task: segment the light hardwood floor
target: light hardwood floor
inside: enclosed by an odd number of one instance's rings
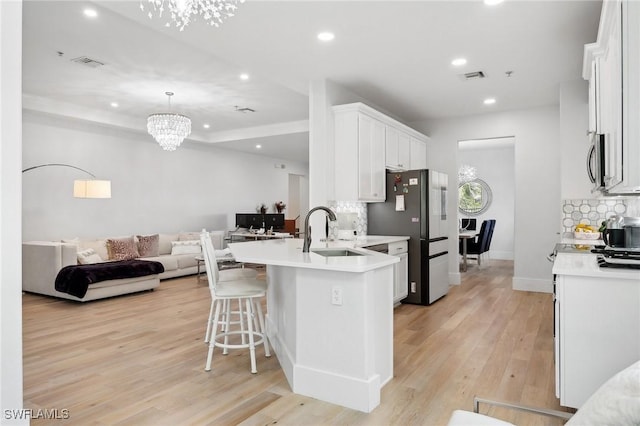
[[[430,307],[403,305],[395,310],[394,379],[383,388],[380,405],[369,415],[291,393],[276,357],[265,358],[262,348],[258,349],[258,375],[250,375],[247,351],[235,351],[224,357],[216,350],[212,372],[204,372],[207,346],[202,342],[211,299],[206,284],[191,277],[163,281],[158,290],[82,304],[28,294],[23,299],[24,366],[24,408],[69,410],[70,419],[53,421],[37,420],[31,424],[114,425],[231,425],[235,424],[256,425],[392,425],[445,425],[453,409],[471,409],[474,395],[550,408],[560,408],[554,394],[552,299],[550,294],[511,291],[512,262],[492,260],[482,267],[471,266],[459,286],[453,286],[447,296]],[[501,410],[492,410],[488,413],[522,425],[563,424],[555,419]]]

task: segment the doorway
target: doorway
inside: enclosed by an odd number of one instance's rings
[[[307,176],[295,174],[289,174],[288,187],[288,205],[285,214],[286,220],[295,220],[295,228],[298,229],[301,227],[301,218],[305,217],[309,209],[309,186]]]
[[[478,231],[484,219],[496,219],[496,225],[490,247],[489,258],[493,259],[514,260],[515,185],[515,137],[510,136],[487,139],[463,140],[458,142],[458,170],[463,171],[466,165],[475,170],[475,176],[469,176],[477,181],[482,203],[476,209],[472,208],[466,209],[464,205],[459,204],[458,215],[459,220],[471,218],[476,219]]]

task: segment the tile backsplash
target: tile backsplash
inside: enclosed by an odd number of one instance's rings
[[[363,202],[356,202],[335,201],[330,202],[329,206],[336,214],[338,218],[338,222],[330,222],[329,227],[329,238],[338,239],[338,229],[351,229],[355,230],[357,236],[366,235],[367,231],[367,204]]]
[[[591,199],[563,200],[562,207],[562,226],[563,232],[572,232],[577,224],[582,223],[594,226],[599,228],[601,222],[614,215],[627,215],[628,210],[627,200],[622,198],[614,199]]]

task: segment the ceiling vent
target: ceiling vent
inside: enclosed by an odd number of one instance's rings
[[[75,58],[70,60],[73,62],[93,68],[97,68],[105,65],[105,63],[89,58],[85,56]]]
[[[246,113],[247,112],[255,112],[255,110],[247,107],[242,108],[238,108],[236,105],[235,109],[238,112]]]
[[[474,72],[467,73],[460,75],[460,77],[464,80],[466,80],[481,79],[486,77],[485,73],[482,71],[478,71]]]

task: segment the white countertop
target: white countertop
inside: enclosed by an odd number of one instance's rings
[[[556,275],[586,276],[600,278],[614,278],[638,280],[640,285],[640,269],[600,268],[597,263],[597,255],[589,253],[558,253],[555,258],[552,271]]]
[[[311,249],[338,248],[350,248],[366,255],[360,256],[343,256],[327,257],[312,252],[302,253],[303,239],[286,239],[248,242],[230,243],[229,247],[237,261],[242,262],[281,266],[349,272],[364,272],[372,270],[399,262],[399,258],[368,250],[362,247],[406,240],[410,238],[401,236],[367,236],[367,237],[349,241],[312,242]]]

